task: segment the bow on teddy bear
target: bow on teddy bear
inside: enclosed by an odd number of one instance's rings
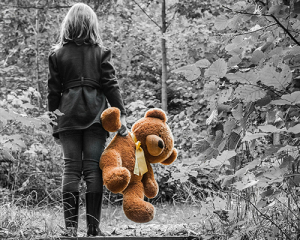
[[[116,134],[104,151],[100,160],[100,167],[102,170],[104,186],[113,193],[119,193],[123,194],[123,210],[127,218],[135,222],[142,223],[148,222],[152,220],[155,214],[155,209],[153,205],[144,201],[144,195],[149,198],[154,198],[158,192],[158,185],[154,177],[153,169],[149,163],[160,163],[164,165],[168,165],[175,161],[177,157],[177,152],[174,146],[174,140],[170,129],[166,123],[167,117],[164,111],[158,108],[154,108],[147,111],[144,117],[133,124],[131,133],[124,137]],[[109,132],[115,132],[121,127],[120,112],[118,108],[111,107],[105,110],[101,116],[101,121],[103,128]]]

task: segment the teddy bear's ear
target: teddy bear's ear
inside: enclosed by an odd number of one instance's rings
[[[153,109],[148,110],[145,115],[145,117],[149,117],[158,118],[162,120],[164,122],[168,121],[167,120],[167,117],[165,113],[162,109],[157,108],[153,108]]]
[[[172,153],[167,159],[162,162],[160,163],[164,165],[169,165],[175,161],[177,157],[177,150],[174,148]]]

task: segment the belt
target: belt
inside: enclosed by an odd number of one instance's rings
[[[64,83],[63,84],[63,91],[64,91],[71,88],[82,86],[82,87],[85,86],[96,88],[100,88],[101,86],[99,82],[93,79],[81,77],[79,78],[70,80]]]

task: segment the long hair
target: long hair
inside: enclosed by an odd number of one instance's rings
[[[100,36],[100,30],[98,21],[96,13],[92,9],[92,8],[87,5],[83,3],[75,3],[69,10],[61,24],[60,33],[58,41],[53,47],[53,50],[56,50],[62,47],[66,43],[71,40],[82,39],[87,43],[93,44],[97,44],[100,46],[104,45]]]

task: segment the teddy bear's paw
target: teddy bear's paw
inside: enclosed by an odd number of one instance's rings
[[[127,202],[123,202],[123,209],[125,214],[127,218],[137,223],[146,223],[150,221],[154,218],[155,214],[155,209],[153,205],[140,199],[132,199],[132,201],[125,203]]]
[[[156,181],[151,179],[146,179],[148,180],[143,180],[144,190],[144,192],[147,198],[152,198],[156,197],[157,193],[158,195],[159,187]]]
[[[106,172],[103,176],[104,183],[107,188],[108,189],[112,192],[115,193],[119,193],[124,191],[127,187],[129,183],[131,178],[131,174],[127,168],[121,167],[117,167],[110,170],[111,171],[106,171]]]
[[[107,108],[101,115],[101,123],[104,129],[109,132],[115,132],[121,128],[122,124],[120,118],[120,111],[118,108],[114,107],[109,107],[111,108]]]

